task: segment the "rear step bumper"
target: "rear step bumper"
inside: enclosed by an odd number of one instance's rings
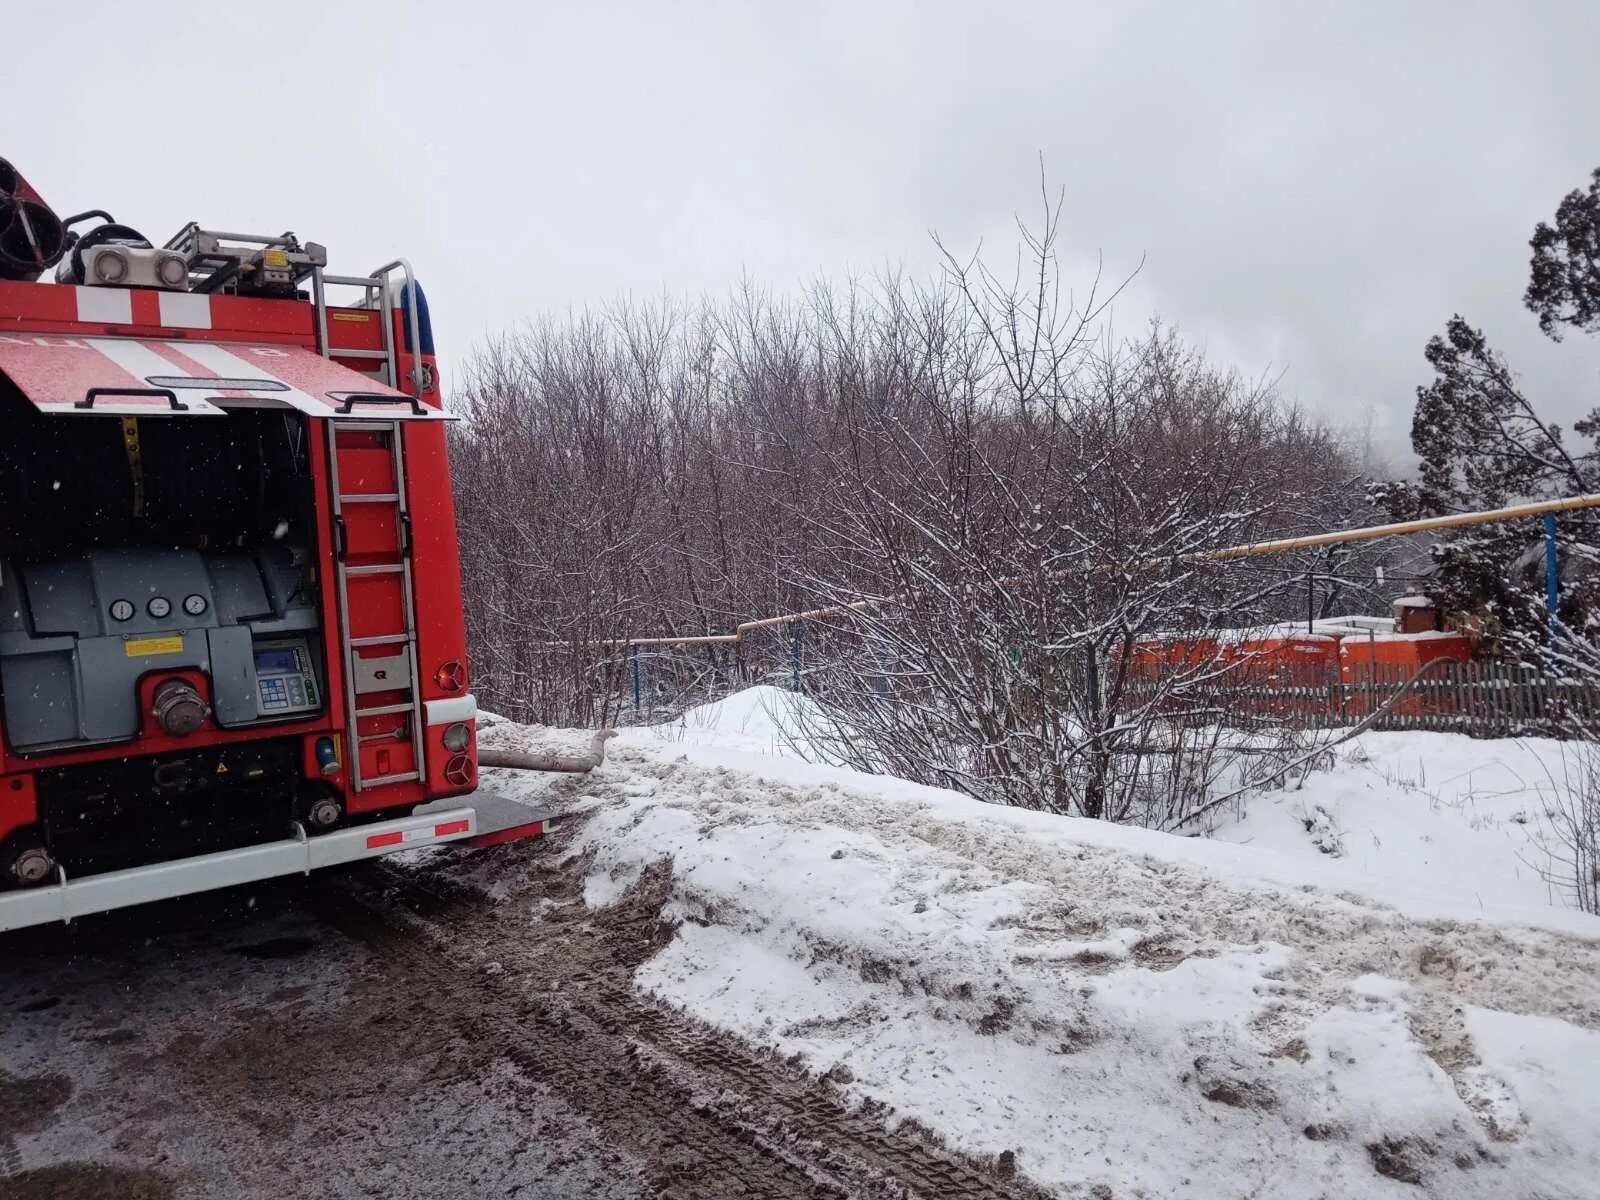
[[[294,838],[95,875],[46,886],[0,893],[0,932],[73,919],[125,907],[280,877],[425,846],[457,842],[484,845],[544,834],[550,814],[479,792],[470,798],[472,806],[444,807],[445,801],[407,817],[309,837],[300,829]]]

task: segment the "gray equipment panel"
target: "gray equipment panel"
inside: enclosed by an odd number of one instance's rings
[[[257,683],[252,661],[252,637],[249,627],[230,625],[206,631],[210,654],[213,703],[218,723],[226,728],[254,721],[258,716],[256,693]]]
[[[150,672],[187,669],[205,673],[210,679],[215,720],[226,729],[319,709],[322,697],[318,603],[306,556],[292,547],[273,545],[253,552],[131,548],[94,550],[72,558],[36,563],[0,563],[0,684],[7,741],[23,752],[130,740],[140,732],[139,683]],[[262,710],[256,667],[258,644],[282,641],[284,633],[300,633],[314,701],[292,709]]]
[[[79,736],[75,709],[60,698],[73,695],[75,686],[74,663],[70,639],[41,639],[41,643],[51,641],[67,642],[67,647],[54,651],[6,654],[1,669],[5,697],[7,734],[12,745],[21,746],[67,742]]]

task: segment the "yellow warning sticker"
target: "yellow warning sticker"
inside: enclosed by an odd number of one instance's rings
[[[332,312],[330,315],[334,321],[356,322],[365,323],[370,320],[370,314],[358,312]]]
[[[124,645],[125,655],[129,657],[137,657],[177,653],[182,653],[184,646],[184,639],[180,635],[127,640]]]

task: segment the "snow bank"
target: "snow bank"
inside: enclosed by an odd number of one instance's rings
[[[1352,887],[1372,895],[1394,897],[1402,890],[1426,894],[1433,910],[1445,915],[1481,915],[1555,925],[1580,931],[1589,926],[1585,918],[1561,911],[1566,898],[1543,878],[1550,861],[1540,842],[1540,813],[1568,746],[1551,740],[1476,740],[1458,734],[1370,733],[1340,749],[1335,770],[1310,774],[1301,790],[1259,793],[1247,800],[1245,817],[1216,831],[1217,839],[1299,857],[1321,855],[1337,862]]]
[[[801,695],[770,686],[758,686],[743,690],[721,700],[691,709],[678,719],[655,729],[655,735],[665,739],[704,745],[708,744],[761,753],[790,753],[803,725],[817,720],[818,708]]]
[[[667,727],[624,730],[613,748],[678,748],[698,765],[753,771],[777,783],[867,788],[878,798],[902,800],[962,821],[973,815],[1063,847],[1086,846],[1144,854],[1259,883],[1360,893],[1416,918],[1515,922],[1600,937],[1600,920],[1562,907],[1535,869],[1540,861],[1526,845],[1547,764],[1560,754],[1560,742],[1476,742],[1460,734],[1369,734],[1341,749],[1338,770],[1310,775],[1301,791],[1256,793],[1245,804],[1246,821],[1220,830],[1214,839],[1176,836],[1100,822],[980,805],[964,795],[806,760],[820,753],[797,731],[825,727],[827,720],[809,700],[773,688],[756,688],[690,713]],[[1317,836],[1342,836],[1345,853],[1325,854]],[[1463,857],[1453,859],[1439,847],[1455,847]],[[1323,824],[1307,832],[1304,817]]]
[[[614,743],[611,761],[582,787],[591,813],[573,852],[593,854],[586,898],[611,904],[655,861],[671,860],[673,940],[637,972],[639,988],[752,1041],[799,1057],[853,1100],[875,1099],[980,1157],[1012,1150],[1026,1174],[1063,1196],[1103,1186],[1119,1197],[1552,1196],[1585,1194],[1600,1169],[1600,1140],[1591,1120],[1600,1071],[1600,921],[1537,903],[1537,892],[1510,885],[1437,891],[1445,857],[1463,846],[1426,821],[1468,811],[1467,830],[1525,774],[1524,748],[1417,747],[1423,737],[1369,739],[1366,760],[1344,761],[1315,796],[1339,811],[1347,853],[1337,859],[1315,847],[1285,798],[1254,801],[1237,845],[985,807],[959,796],[780,755],[784,722],[766,723],[792,696],[769,692],[735,698],[666,732],[631,731]],[[1488,832],[1474,871],[1516,845],[1501,825],[1479,822]],[[1379,817],[1369,840],[1401,843],[1386,858],[1350,849]],[[1419,752],[1429,791],[1408,765]],[[1425,864],[1397,879],[1399,863]]]

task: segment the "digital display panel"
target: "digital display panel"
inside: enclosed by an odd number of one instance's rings
[[[255,654],[255,666],[258,674],[281,673],[295,673],[300,670],[297,655],[293,648],[258,649]]]

